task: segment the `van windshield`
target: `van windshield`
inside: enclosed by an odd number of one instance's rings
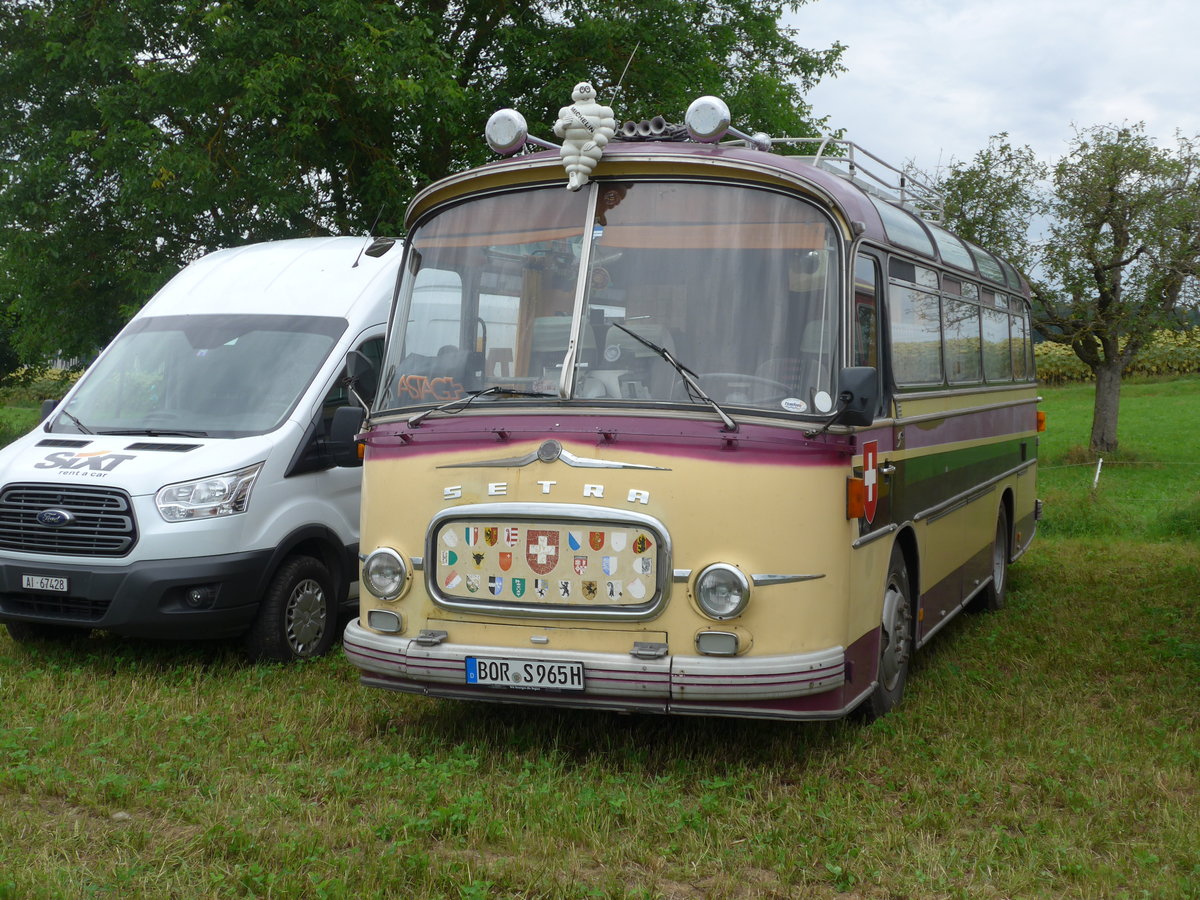
[[[152,316],[134,321],[86,373],[71,400],[52,419],[51,432],[181,435],[239,437],[269,432],[279,426],[291,413],[349,323],[336,317],[259,315]]]

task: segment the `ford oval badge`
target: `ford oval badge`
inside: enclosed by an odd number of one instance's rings
[[[57,508],[51,508],[40,511],[37,515],[36,519],[38,523],[46,527],[53,528],[59,528],[72,524],[75,520],[74,515],[68,510]]]

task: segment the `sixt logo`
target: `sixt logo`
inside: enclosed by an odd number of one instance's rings
[[[101,477],[114,469],[123,462],[136,458],[135,455],[115,453],[107,451],[83,452],[62,451],[49,454],[41,461],[33,465],[37,469],[56,469],[66,472],[75,472],[89,475],[96,474]]]

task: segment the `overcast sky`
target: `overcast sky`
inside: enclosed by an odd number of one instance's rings
[[[846,137],[897,166],[911,160],[922,170],[930,173],[953,159],[968,162],[992,135],[1006,130],[1016,144],[1028,144],[1047,162],[1062,156],[1077,126],[1146,122],[1148,133],[1164,144],[1172,144],[1177,128],[1188,135],[1200,134],[1200,4],[1194,0],[815,0],[784,18],[803,47],[826,48],[837,40],[848,46],[842,60],[848,71],[820,83],[808,96],[816,115],[830,115],[830,126],[846,128]]]

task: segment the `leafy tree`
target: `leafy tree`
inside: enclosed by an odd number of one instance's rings
[[[0,242],[0,307],[15,317],[13,344],[28,361],[59,350],[78,355],[105,341],[179,266],[216,247],[284,237],[337,233],[398,232],[407,202],[417,188],[454,170],[490,158],[481,134],[488,115],[501,106],[516,106],[543,137],[577,81],[590,78],[608,103],[625,72],[614,107],[620,120],[661,114],[677,122],[691,99],[706,92],[724,96],[742,126],[776,133],[815,134],[803,91],[840,68],[841,45],[818,51],[803,48],[776,24],[783,6],[794,10],[806,0],[650,0],[640,5],[601,0],[177,0],[8,0],[0,6]]]
[[[1067,153],[1051,168],[1049,184],[1040,181],[1046,173],[1028,148],[1013,149],[1001,134],[969,164],[953,164],[941,183],[948,195],[948,223],[963,233],[1005,250],[1031,274],[1035,325],[1046,340],[1066,345],[1091,369],[1097,383],[1089,448],[1098,454],[1116,451],[1121,380],[1157,329],[1179,326],[1182,316],[1194,304],[1200,261],[1200,154],[1196,142],[1179,136],[1174,150],[1160,147],[1139,126],[1097,126],[1079,131]]]

